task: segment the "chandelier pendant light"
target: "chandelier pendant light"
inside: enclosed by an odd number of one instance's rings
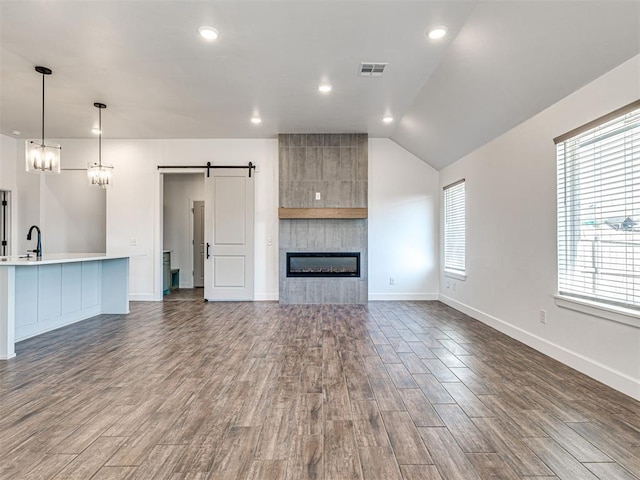
[[[102,127],[101,114],[102,110],[107,108],[105,104],[96,102],[94,106],[99,109],[99,148],[98,163],[89,163],[87,171],[88,177],[90,184],[99,186],[105,188],[112,185],[112,180],[113,166],[103,165],[101,157],[102,151],[101,145],[102,135]]]
[[[25,148],[26,171],[36,173],[47,173],[60,174],[60,161],[61,145],[53,143],[45,144],[44,124],[45,104],[45,75],[52,75],[52,70],[46,67],[36,65],[35,70],[42,75],[42,114],[41,137],[40,141],[36,140],[27,140]]]

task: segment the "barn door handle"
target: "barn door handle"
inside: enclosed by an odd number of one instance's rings
[[[210,255],[209,251],[210,245],[208,242],[206,245],[206,258],[207,260],[210,256]]]

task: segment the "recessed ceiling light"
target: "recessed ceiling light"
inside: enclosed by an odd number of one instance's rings
[[[321,84],[320,86],[319,84],[318,90],[323,93],[327,93],[331,91],[332,89],[332,85],[328,84]]]
[[[212,27],[208,26],[201,26],[197,29],[201,37],[207,40],[215,40],[218,38],[219,34],[218,30]]]
[[[92,128],[91,132],[94,134],[99,135],[101,132],[102,131],[98,128]]]
[[[11,132],[12,134],[17,136],[21,135],[21,131],[17,130],[12,130]]]
[[[393,120],[394,120],[392,116],[384,116],[382,120],[383,122],[388,124],[393,122]]]
[[[251,122],[254,124],[258,124],[262,123],[262,119],[258,116],[254,116],[251,118]]]
[[[429,38],[435,40],[443,38],[446,34],[447,32],[447,28],[443,26],[439,26],[430,30],[428,33]]]

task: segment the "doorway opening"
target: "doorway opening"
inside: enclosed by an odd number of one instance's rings
[[[204,296],[204,257],[204,253],[200,254],[204,240],[193,236],[197,233],[196,224],[204,222],[195,216],[204,217],[204,175],[200,173],[164,173],[163,177],[162,194],[162,240],[162,289],[164,301],[203,300]],[[201,228],[202,237],[205,229]]]

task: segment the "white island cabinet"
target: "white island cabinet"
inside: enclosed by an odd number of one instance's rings
[[[60,254],[56,255],[46,255],[41,258],[0,257],[0,361],[15,357],[15,342],[22,340],[101,314],[129,314],[129,257],[120,255],[92,254]]]

